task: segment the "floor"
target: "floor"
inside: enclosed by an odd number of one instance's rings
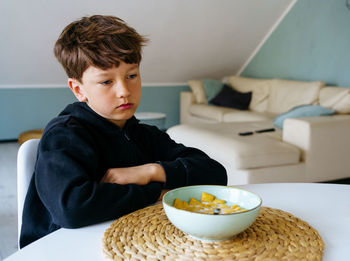
[[[0,142],[0,260],[2,260],[6,257],[17,251],[17,199],[16,192],[17,194],[16,175],[16,161],[17,153],[19,146],[17,142]]]

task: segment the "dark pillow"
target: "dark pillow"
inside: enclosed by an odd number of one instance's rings
[[[225,84],[221,90],[214,98],[209,101],[210,104],[221,106],[228,107],[241,110],[246,110],[250,107],[249,106],[252,96],[252,92],[241,93],[241,92],[235,90],[231,87],[229,85]]]

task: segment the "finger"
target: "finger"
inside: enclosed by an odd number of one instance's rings
[[[101,182],[107,183],[108,181],[108,176],[106,173],[101,179],[100,183]]]

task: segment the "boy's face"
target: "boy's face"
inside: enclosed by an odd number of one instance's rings
[[[128,64],[121,61],[119,67],[114,67],[104,70],[91,66],[90,66],[84,71],[81,82],[71,78],[68,79],[68,84],[75,95],[80,102],[86,102],[88,106],[98,114],[122,128],[127,120],[133,116],[139,104],[141,96],[141,79],[138,64]]]

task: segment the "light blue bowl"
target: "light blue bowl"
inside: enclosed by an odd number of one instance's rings
[[[197,239],[207,241],[219,241],[229,239],[243,231],[253,224],[258,214],[262,204],[262,199],[257,195],[251,192],[242,189],[226,186],[204,185],[200,185],[198,186],[190,186],[178,188],[170,191],[165,194],[162,201],[165,212],[169,220],[175,227]],[[193,197],[200,201],[202,191],[213,195],[217,198],[226,200],[229,205],[236,204],[248,210],[249,211],[226,214],[217,215],[197,213],[179,209],[173,207],[175,198],[188,202],[192,196]]]

